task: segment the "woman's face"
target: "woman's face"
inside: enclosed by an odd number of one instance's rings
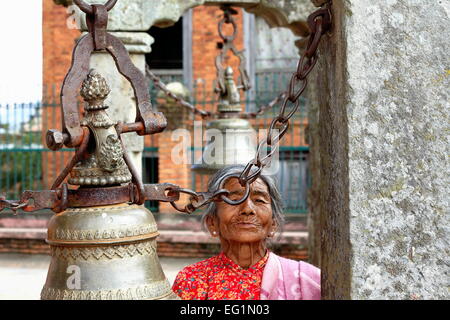
[[[269,235],[271,231],[274,231],[275,225],[272,214],[271,200],[267,185],[260,179],[258,179],[250,185],[250,194],[247,200],[241,204],[236,206],[230,205],[222,201],[217,203],[217,219],[210,222],[210,231],[217,231],[221,240],[239,242],[255,242],[262,241]],[[228,197],[232,200],[242,199],[246,188],[241,186],[237,179],[233,178],[228,181],[224,187],[231,192]]]

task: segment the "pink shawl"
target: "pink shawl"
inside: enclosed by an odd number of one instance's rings
[[[268,260],[263,273],[261,292],[261,300],[321,300],[320,274],[320,270],[312,265],[302,261],[300,262],[280,257],[270,252]]]

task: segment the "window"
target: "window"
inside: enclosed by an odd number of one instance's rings
[[[177,82],[181,82],[192,91],[192,11],[188,10],[173,26],[162,28],[152,26],[148,32],[154,39],[152,46],[152,51],[146,55],[146,61],[153,73],[160,77],[164,83]],[[151,86],[150,90],[152,94],[156,94],[157,90]]]
[[[165,28],[161,28],[154,26],[147,32],[156,40],[152,46],[152,52],[146,55],[146,61],[151,69],[167,69],[171,70],[176,69],[183,70],[183,18],[180,18],[173,26]]]
[[[279,162],[280,167],[278,173],[279,189],[282,195],[283,201],[285,208],[285,213],[307,213],[307,200],[308,190],[310,183],[310,175],[308,163],[308,150],[302,150],[299,148],[292,147],[287,150],[281,150]]]

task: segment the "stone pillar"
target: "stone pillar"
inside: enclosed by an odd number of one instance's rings
[[[191,188],[190,153],[188,149],[192,146],[193,142],[189,129],[192,113],[173,99],[166,96],[161,90],[158,94],[158,110],[164,113],[168,124],[166,130],[158,135],[158,150],[159,158],[158,163],[159,181],[167,183],[172,183],[184,188]],[[167,88],[176,95],[188,101],[190,94],[189,90],[181,83],[175,82],[167,84]],[[176,213],[177,211],[168,203],[161,202],[158,210],[162,213]],[[183,137],[178,134],[179,130],[174,136],[174,130],[182,129],[187,136]],[[183,208],[183,201],[188,199],[184,197],[177,204]],[[184,147],[182,146],[184,137],[186,142]]]
[[[320,114],[321,208],[322,246],[321,260],[323,299],[448,299],[448,259],[449,237],[448,136],[449,78],[447,45],[449,36],[448,23],[450,7],[446,1],[409,0],[374,1],[365,0],[333,0],[334,29],[330,37],[325,37],[320,49],[318,68],[318,78]]]
[[[319,90],[317,81],[318,73],[316,68],[309,74],[308,85],[306,93],[308,104],[308,124],[305,131],[306,144],[309,145],[308,163],[311,176],[311,185],[308,191],[307,199],[308,203],[308,219],[307,223],[308,227],[308,262],[320,268],[321,264],[321,227],[320,223],[321,205],[320,197],[322,192],[321,185],[321,179],[320,174],[321,170],[320,147],[320,129],[319,122],[320,116],[318,100]]]

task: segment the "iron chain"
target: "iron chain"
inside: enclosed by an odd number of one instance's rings
[[[15,213],[16,215],[18,210],[28,206],[28,202],[15,201],[7,200],[6,199],[4,196],[0,196],[0,211],[7,208],[11,210]]]
[[[173,99],[182,106],[185,107],[195,114],[200,115],[204,119],[213,117],[213,114],[211,112],[203,110],[197,108],[193,105],[169,90],[164,82],[156,75],[151,71],[148,65],[146,65],[146,74],[150,80],[154,83],[155,87],[156,87],[165,93],[165,95]],[[279,102],[284,100],[284,99],[288,93],[286,92],[281,92],[279,95],[267,104],[262,106],[255,112],[242,113],[240,116],[242,118],[255,118],[263,114],[276,106]]]
[[[289,127],[289,120],[297,111],[300,105],[299,100],[307,85],[307,77],[315,65],[317,60],[316,56],[319,43],[323,34],[327,32],[331,26],[331,20],[329,8],[327,7],[314,12],[308,19],[311,32],[306,50],[300,59],[298,65],[296,72],[292,75],[282,106],[279,113],[273,120],[269,128],[266,140],[261,142],[258,147],[255,158],[249,162],[244,170],[238,178],[242,186],[252,182],[258,178],[262,171],[270,162],[273,155],[279,144],[279,142],[286,133]],[[291,110],[286,114],[287,107],[289,103],[293,104]],[[251,173],[253,168],[255,168],[255,173]]]
[[[181,194],[186,194],[190,196],[188,204],[183,208],[179,207],[175,201],[170,202],[173,208],[180,212],[188,213],[189,214],[193,212],[199,208],[205,206],[214,201],[218,201],[220,198],[229,194],[228,190],[221,188],[212,193],[206,192],[196,192],[192,190],[183,188],[178,188],[174,187],[172,188],[168,188],[168,196],[175,196],[179,198]]]

